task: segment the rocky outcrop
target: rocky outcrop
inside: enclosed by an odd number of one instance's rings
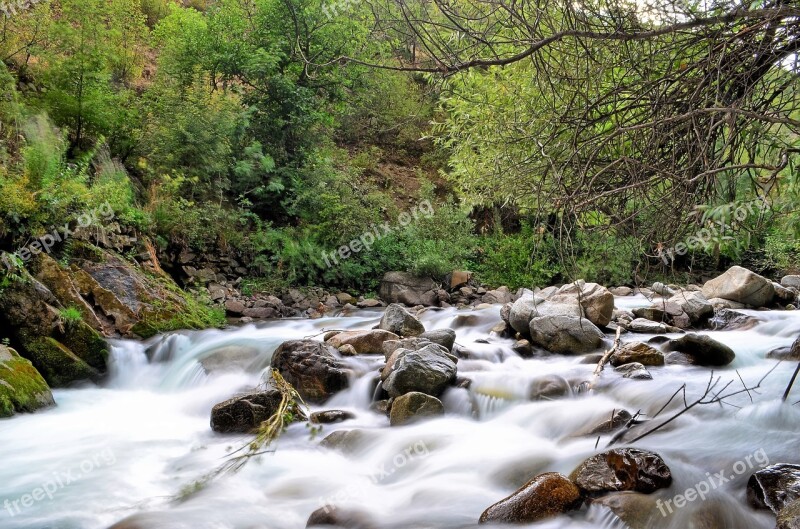
[[[754,473],[747,482],[747,499],[751,506],[761,509],[768,509],[777,514],[791,503],[800,499],[800,465],[780,463],[764,468]]]
[[[457,369],[454,357],[442,347],[436,344],[429,344],[417,350],[401,349],[394,350],[382,372],[382,387],[394,398],[410,392],[419,392],[438,397],[444,390],[456,377]]]
[[[278,409],[282,398],[281,393],[275,389],[270,391],[250,393],[232,398],[214,406],[211,412],[211,429],[219,433],[249,433],[257,429],[261,423],[274,415]],[[295,420],[303,420],[306,418],[297,416]]]
[[[776,295],[771,281],[751,271],[739,266],[734,266],[720,276],[705,283],[702,293],[707,299],[720,298],[756,307],[768,306]]]
[[[390,411],[390,424],[393,426],[399,426],[422,420],[425,418],[440,416],[444,415],[444,406],[440,400],[424,393],[416,392],[409,392],[398,397],[393,400]]]
[[[632,448],[621,448],[610,450],[593,456],[586,460],[573,471],[571,478],[583,492],[589,495],[598,495],[606,492],[625,491],[634,491],[648,494],[662,488],[668,487],[672,481],[672,477],[670,469],[659,455],[648,451]]]
[[[706,335],[694,334],[688,334],[678,339],[671,340],[662,346],[663,350],[668,351],[677,351],[691,357],[693,363],[697,365],[715,367],[724,366],[730,364],[735,358],[735,354],[732,349]]]
[[[425,328],[421,322],[401,305],[396,303],[388,306],[384,313],[378,326],[378,328],[403,337],[410,336],[417,336],[425,332]]]
[[[553,471],[537,476],[509,496],[487,508],[480,517],[480,523],[531,523],[536,522],[560,515],[580,507],[582,500],[580,490],[566,477]]]
[[[380,283],[378,293],[380,298],[387,303],[399,303],[411,306],[421,305],[426,306],[439,306],[439,285],[430,278],[417,277],[405,272],[388,272],[383,277]]]
[[[530,323],[530,335],[533,343],[539,345],[552,352],[563,354],[580,354],[589,352],[601,346],[605,335],[593,324],[589,320],[579,317],[564,315],[555,315],[553,316],[542,316],[533,318]]]
[[[55,405],[51,391],[44,379],[28,360],[24,359],[13,349],[0,344],[0,418],[8,417],[17,413],[29,413],[44,408]]]
[[[307,401],[317,403],[323,402],[338,392],[349,387],[348,372],[342,361],[336,354],[336,350],[320,342],[311,340],[291,340],[281,344],[272,355],[271,367],[278,370],[285,380],[294,387],[302,398]]]

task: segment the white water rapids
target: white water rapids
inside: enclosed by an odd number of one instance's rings
[[[215,434],[208,425],[212,406],[258,384],[274,350],[283,340],[317,336],[325,329],[369,329],[377,323],[381,313],[365,310],[347,317],[274,321],[225,330],[173,333],[143,342],[113,341],[111,372],[104,385],[53,391],[58,407],[0,421],[0,529],[104,529],[136,513],[136,529],[303,529],[310,513],[327,503],[364,510],[385,528],[475,528],[481,512],[541,472],[553,471],[569,474],[581,461],[603,448],[610,438],[577,437],[573,434],[608,417],[615,409],[654,414],[684,382],[690,397],[701,394],[709,380],[710,368],[674,365],[649,368],[653,381],[624,379],[609,366],[595,392],[555,400],[530,402],[526,396],[534,378],[556,373],[573,383],[590,379],[595,364],[580,363],[582,358],[556,355],[524,360],[511,351],[512,341],[489,336],[489,329],[499,321],[499,306],[480,311],[428,310],[421,318],[427,329],[455,328],[458,343],[473,353],[458,362],[459,375],[472,380],[471,390],[452,389],[442,398],[448,411],[445,417],[405,427],[389,427],[387,418],[369,410],[373,378],[381,363],[377,357],[349,359],[357,373],[348,390],[312,410],[342,409],[354,412],[358,418],[325,427],[315,439],[305,424],[294,424],[278,442],[275,452],[248,463],[239,473],[221,476],[194,494],[184,493],[247,441],[247,436]],[[745,488],[749,475],[766,462],[752,457],[760,450],[773,463],[800,463],[798,448],[800,384],[785,405],[780,398],[795,366],[789,362],[779,365],[756,392],[731,398],[728,405],[700,406],[635,445],[661,454],[673,472],[673,485],[653,496],[666,501],[723,470],[732,479],[653,526],[666,528],[717,527],[750,529],[774,527],[774,515],[755,512],[746,506]],[[751,312],[765,321],[751,330],[709,333],[736,351],[735,363],[714,372],[737,386],[754,385],[776,362],[764,358],[769,349],[790,345],[800,333],[800,312]],[[606,509],[594,507],[535,526],[548,528],[623,527]],[[354,454],[319,448],[320,440],[335,430],[363,429],[366,433]],[[645,305],[640,298],[617,298],[617,306]],[[694,525],[702,513],[716,521],[717,525]],[[646,340],[649,336],[627,334],[622,339]],[[748,459],[753,467],[734,475]],[[676,401],[665,417],[681,405]]]

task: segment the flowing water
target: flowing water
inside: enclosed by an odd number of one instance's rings
[[[379,321],[379,311],[363,311],[347,317],[275,321],[225,330],[173,333],[143,342],[113,341],[110,375],[104,385],[54,391],[57,408],[0,421],[0,529],[104,529],[136,513],[136,528],[303,529],[310,513],[326,504],[360,508],[386,528],[474,528],[482,511],[542,471],[570,473],[581,461],[606,445],[610,437],[580,437],[575,434],[609,417],[614,409],[653,414],[685,383],[689,400],[703,393],[712,371],[708,368],[676,365],[650,368],[653,381],[623,379],[609,368],[593,392],[576,392],[567,398],[529,402],[530,385],[542,376],[559,375],[575,386],[590,378],[595,366],[575,357],[555,356],[522,359],[511,350],[512,341],[489,336],[489,330],[499,319],[499,306],[479,311],[431,310],[420,316],[427,329],[453,328],[470,358],[459,360],[459,375],[472,380],[471,389],[450,389],[443,398],[448,413],[442,418],[401,428],[389,428],[387,418],[369,410],[378,358],[348,359],[354,372],[351,388],[315,410],[344,409],[356,413],[356,419],[325,427],[317,436],[304,424],[292,424],[273,452],[248,463],[239,473],[222,475],[204,487],[196,486],[248,440],[246,436],[214,434],[208,426],[211,406],[260,383],[274,349],[284,340],[319,336],[324,329],[369,329]],[[651,496],[663,502],[691,488],[711,490],[686,506],[650,521],[648,527],[679,528],[693,527],[774,528],[774,517],[746,508],[745,488],[748,476],[768,461],[800,463],[797,445],[800,422],[800,386],[786,405],[780,399],[795,365],[783,363],[755,390],[729,399],[724,405],[699,406],[636,445],[660,453],[673,471],[674,485]],[[791,344],[800,332],[800,312],[752,312],[764,321],[751,330],[710,333],[737,352],[735,363],[713,373],[732,389],[757,383],[777,362],[765,359],[766,351]],[[625,528],[606,508],[595,506],[536,526],[552,528]],[[334,431],[357,428],[364,432],[351,454],[319,448],[320,439]],[[629,308],[647,302],[638,298],[618,298],[617,306]],[[677,399],[662,416],[669,416],[683,405]],[[729,480],[723,484],[711,481],[720,471]],[[641,335],[623,335],[624,340],[649,338]],[[703,526],[704,518],[718,522]]]

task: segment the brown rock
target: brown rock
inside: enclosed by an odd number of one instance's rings
[[[326,340],[329,345],[338,349],[345,345],[352,346],[356,354],[383,354],[383,343],[389,340],[398,340],[399,336],[391,332],[378,329],[363,331],[346,331],[338,333]]]
[[[581,490],[591,495],[595,495],[606,492],[630,490],[647,494],[651,493],[658,489],[668,487],[672,481],[671,471],[661,457],[653,452],[632,448],[621,448],[607,451],[589,458],[573,471],[571,477]]]
[[[640,342],[630,342],[625,344],[616,352],[610,357],[610,363],[616,367],[629,363],[636,362],[646,366],[662,366],[665,362],[663,353],[644,343]]]
[[[549,472],[537,476],[522,487],[504,499],[487,508],[480,517],[480,523],[530,523],[554,517],[579,507],[582,502],[580,491],[569,479],[559,473]]]

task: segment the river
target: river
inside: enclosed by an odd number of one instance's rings
[[[458,343],[472,353],[458,364],[459,375],[472,380],[471,389],[449,389],[444,398],[446,417],[405,427],[389,428],[387,418],[369,410],[372,382],[381,359],[368,357],[348,359],[355,374],[350,388],[314,410],[342,409],[354,412],[357,418],[312,432],[305,424],[293,424],[270,453],[248,463],[239,473],[222,475],[201,488],[196,485],[248,441],[246,436],[216,434],[208,427],[211,406],[260,383],[273,351],[283,340],[317,336],[325,329],[369,329],[379,321],[380,311],[363,311],[347,316],[308,320],[280,320],[223,330],[171,333],[144,342],[113,340],[110,373],[103,385],[53,391],[58,407],[0,422],[0,529],[105,529],[128,516],[137,515],[137,528],[204,529],[303,529],[310,513],[327,503],[361,508],[386,528],[474,528],[482,511],[542,471],[569,472],[608,442],[609,437],[574,437],[575,433],[621,409],[654,414],[683,383],[692,397],[701,394],[711,374],[710,368],[676,365],[649,368],[653,381],[623,379],[609,367],[596,390],[556,400],[528,401],[530,383],[541,376],[556,374],[572,381],[589,380],[595,366],[565,355],[522,359],[511,350],[512,341],[489,336],[489,329],[500,320],[498,306],[479,311],[429,310],[420,317],[427,329],[454,328]],[[716,528],[774,528],[774,515],[754,512],[746,506],[745,488],[749,475],[768,461],[797,463],[800,422],[800,386],[786,405],[780,399],[795,365],[786,363],[779,365],[758,391],[733,397],[727,404],[698,407],[663,429],[641,440],[636,446],[659,452],[673,471],[673,485],[653,496],[665,501],[722,471],[730,479],[706,495],[656,522],[652,527],[687,528],[704,513],[717,521]],[[765,359],[766,351],[791,344],[800,333],[800,312],[750,312],[764,321],[748,331],[709,332],[738,355],[732,365],[714,372],[725,380],[754,385],[776,362]],[[597,506],[538,525],[546,528],[625,527],[606,510]],[[319,448],[320,440],[335,430],[364,429],[360,442],[350,454]],[[642,298],[617,298],[617,306],[629,308],[648,303]],[[650,338],[627,334],[625,340]]]

